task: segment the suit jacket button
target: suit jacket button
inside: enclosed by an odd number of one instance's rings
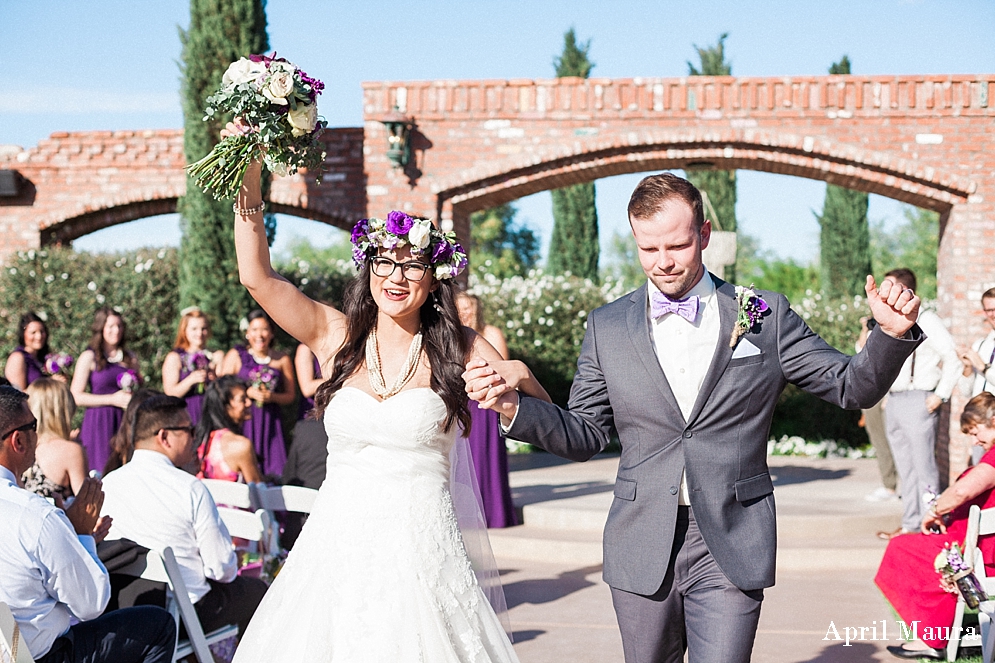
[[[687,439],[692,437],[692,433],[690,430],[683,432],[683,437]]]
[[[676,495],[678,491],[678,488],[675,486],[671,486],[669,490],[672,495]]]

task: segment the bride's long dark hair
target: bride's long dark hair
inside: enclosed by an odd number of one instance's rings
[[[443,426],[446,431],[457,421],[467,435],[470,429],[470,414],[462,376],[469,351],[469,340],[460,321],[455,301],[456,287],[451,279],[437,281],[438,288],[425,301],[420,310],[424,349],[431,368],[431,387],[444,401],[448,413]],[[377,321],[378,309],[370,288],[370,261],[366,260],[356,277],[348,284],[344,293],[342,309],[347,321],[346,341],[335,357],[330,377],[317,388],[313,418],[320,419],[332,397],[364,363],[366,340]]]

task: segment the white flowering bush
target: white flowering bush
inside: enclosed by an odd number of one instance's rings
[[[157,387],[161,382],[161,367],[166,354],[171,350],[178,320],[177,253],[175,249],[147,249],[117,254],[98,254],[78,253],[64,247],[21,252],[10,258],[0,273],[0,318],[3,324],[3,336],[0,340],[0,350],[4,359],[17,344],[17,326],[22,313],[33,311],[46,319],[53,351],[66,352],[78,358],[89,342],[94,312],[102,306],[109,306],[120,312],[127,325],[127,347],[137,355],[146,384]]]
[[[586,328],[586,319],[591,311],[625,294],[621,284],[610,282],[598,285],[589,280],[566,275],[552,276],[540,270],[532,270],[524,277],[500,279],[488,274],[471,274],[470,291],[482,298],[487,322],[500,328],[506,337],[511,355],[527,363],[555,401],[562,404],[566,402]]]
[[[802,456],[824,458],[847,458],[854,459],[874,457],[873,448],[869,446],[863,447],[854,447],[845,441],[827,440],[821,440],[817,442],[809,441],[798,435],[784,435],[776,440],[772,438],[768,442],[768,455],[791,456]]]

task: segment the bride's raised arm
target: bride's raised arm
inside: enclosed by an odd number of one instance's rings
[[[344,339],[346,327],[344,314],[332,307],[312,300],[272,268],[268,243],[263,221],[263,210],[260,181],[261,163],[255,160],[248,166],[234,206],[235,218],[234,237],[240,281],[253,297],[278,325],[299,341],[310,347],[322,364],[338,349]],[[227,133],[241,130],[241,125],[229,124]]]

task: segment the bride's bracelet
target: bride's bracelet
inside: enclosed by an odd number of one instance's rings
[[[255,214],[262,213],[265,209],[265,202],[261,201],[259,204],[253,207],[245,208],[239,207],[237,202],[232,205],[233,212],[237,215],[245,217]]]

